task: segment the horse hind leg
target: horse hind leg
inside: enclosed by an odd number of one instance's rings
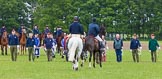
[[[5,47],[5,55],[7,55],[7,44]]]
[[[89,66],[91,69],[91,64],[92,52],[90,52],[89,62]]]
[[[96,56],[94,51],[93,53],[93,66],[95,69],[95,61],[96,57],[95,59]]]
[[[99,60],[100,66],[102,69],[102,52],[99,52]]]
[[[84,53],[82,51],[81,56],[81,61],[82,59],[81,67],[83,67],[84,63]]]
[[[5,46],[1,45],[1,54],[4,55],[4,48],[3,50],[4,47]]]

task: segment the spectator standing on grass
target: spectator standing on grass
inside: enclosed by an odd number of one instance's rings
[[[45,52],[46,50],[47,56],[48,61],[52,61],[52,51],[53,43],[53,39],[51,37],[51,33],[49,33],[48,32],[47,37],[44,42]]]
[[[133,60],[134,62],[139,62],[139,50],[141,50],[143,48],[141,47],[140,41],[137,39],[137,35],[135,34],[133,35],[133,39],[131,40],[131,42],[130,42],[130,51],[132,52],[132,57],[133,57]],[[138,49],[139,49],[139,50]]]
[[[151,34],[151,39],[149,41],[149,47],[148,45],[149,49],[149,50],[151,54],[151,58],[152,62],[156,62],[157,60],[157,52],[156,52],[158,47],[159,50],[160,48],[160,47],[156,39],[155,40],[155,35],[153,34]]]
[[[17,59],[17,52],[18,54],[17,50],[19,47],[19,41],[18,36],[16,36],[15,32],[16,32],[13,28],[12,33],[13,34],[9,35],[9,45],[11,53],[11,57],[12,61],[16,61]]]
[[[32,61],[34,61],[35,57],[34,49],[36,48],[35,43],[35,41],[33,37],[33,33],[29,33],[29,37],[27,39],[26,45],[29,55],[29,61],[31,61],[31,57],[32,57]]]
[[[113,46],[115,50],[116,54],[116,58],[117,62],[122,62],[122,54],[123,44],[123,40],[121,39],[119,34],[116,34],[116,38],[114,40]]]

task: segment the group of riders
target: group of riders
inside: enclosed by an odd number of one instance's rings
[[[82,53],[85,48],[84,46],[86,39],[85,34],[83,27],[79,22],[79,20],[78,16],[74,16],[74,20],[72,24],[70,25],[69,30],[69,34],[63,33],[62,28],[58,27],[55,32],[52,33],[48,26],[46,26],[44,32],[43,31],[44,36],[43,43],[44,50],[46,51],[46,56],[47,54],[48,61],[52,61],[52,56],[54,56],[54,53],[56,48],[57,42],[60,42],[61,46],[59,46],[64,48],[62,49],[67,49],[68,51],[68,61],[74,62],[73,63],[73,68],[78,69],[78,61]],[[31,33],[29,33],[26,41],[26,47],[29,53],[29,61],[33,60],[34,61],[35,56],[39,57],[40,53],[39,50],[39,46],[41,46],[41,42],[40,39],[43,38],[38,36],[41,34],[39,30],[37,25],[35,25]],[[8,45],[10,48],[11,53],[11,57],[12,61],[16,61],[17,57],[17,54],[20,43],[20,40],[22,36],[22,34],[26,28],[24,25],[22,25],[18,28],[17,33],[15,28],[12,29],[11,34],[8,35]],[[89,24],[89,27],[87,35],[88,36],[91,38],[91,36],[94,40],[98,40],[97,42],[98,48],[99,46],[99,51],[100,51],[104,50],[105,46],[104,42],[103,44],[103,38],[102,40],[100,35],[99,37],[100,29],[99,25],[96,22],[96,18],[92,18],[92,23]],[[0,36],[2,39],[3,33],[7,31],[5,25],[2,25],[2,27],[0,30]],[[61,37],[61,41],[56,40],[58,39],[56,38]],[[18,37],[16,33],[20,34],[19,35]],[[85,41],[83,41],[84,39]],[[54,39],[55,38],[57,39]]]

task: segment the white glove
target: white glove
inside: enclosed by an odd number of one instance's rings
[[[143,47],[139,47],[140,51],[142,48]]]
[[[108,50],[109,48],[107,45],[106,49]]]
[[[159,51],[161,48],[162,47],[158,47]]]
[[[17,49],[18,48],[21,46],[17,45]]]
[[[35,48],[36,48],[35,44],[34,47]]]
[[[46,50],[48,49],[44,48],[45,51],[48,51]]]
[[[25,49],[28,50],[28,48]]]
[[[151,50],[148,51],[151,53]]]
[[[132,49],[130,49],[130,52],[132,52]]]
[[[9,48],[10,48],[9,44],[8,47]]]

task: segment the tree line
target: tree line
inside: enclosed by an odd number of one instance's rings
[[[134,33],[136,33],[143,37],[152,33],[154,33],[160,36],[162,33],[161,29],[162,27],[162,0],[0,0],[0,23],[6,25],[8,29],[12,29],[9,27],[17,27],[21,24],[23,23],[24,24],[28,27],[32,28],[35,24],[38,25],[40,30],[44,30],[44,26],[48,25],[51,29],[53,29],[59,26],[63,28],[65,30],[63,31],[68,31],[68,28],[70,24],[71,24],[73,20],[73,16],[79,16],[81,24],[82,24],[86,32],[88,28],[88,24],[92,21],[91,20],[92,17],[96,17],[99,25],[103,25],[105,26],[108,33],[122,33],[127,35],[131,35]]]

